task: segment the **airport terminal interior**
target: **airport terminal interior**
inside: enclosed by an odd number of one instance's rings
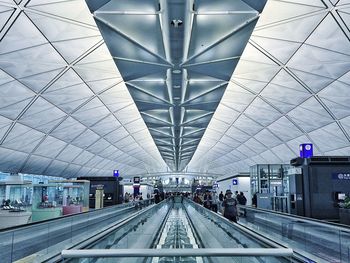
[[[251,262],[256,263],[309,262],[349,263],[350,257],[350,0],[0,0],[0,263],[54,262],[199,263]]]

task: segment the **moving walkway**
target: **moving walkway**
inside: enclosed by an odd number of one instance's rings
[[[219,215],[212,212],[186,199],[179,199],[175,198],[175,202],[168,200],[147,209],[141,214],[129,220],[100,238],[95,238],[85,246],[80,246],[80,249],[64,250],[62,256],[66,262],[131,262],[149,263],[182,262],[191,263],[241,262],[273,262],[291,262],[293,254],[291,249],[285,248],[225,219]]]
[[[350,240],[350,230],[341,226],[264,210],[245,207],[246,217],[240,219],[238,224],[233,223],[219,215],[187,199],[175,196],[174,200],[166,200],[158,204],[144,203],[142,208],[137,204],[121,205],[47,221],[0,232],[0,244],[1,262],[91,262],[135,262],[150,263],[183,262],[191,263],[242,262],[349,262]]]

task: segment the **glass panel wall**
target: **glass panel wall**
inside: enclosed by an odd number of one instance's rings
[[[287,174],[287,170],[291,166],[283,164],[258,164],[251,167],[250,166],[251,189],[251,195],[256,196],[257,200],[257,205],[259,208],[272,209],[278,211],[285,212],[289,211],[288,199],[289,193],[289,179]]]

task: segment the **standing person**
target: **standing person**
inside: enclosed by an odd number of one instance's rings
[[[130,197],[128,193],[126,191],[124,198],[124,202],[127,203],[129,202]]]
[[[219,200],[220,202],[224,201],[224,196],[222,190],[219,195]]]
[[[223,208],[223,213],[224,217],[236,223],[237,223],[237,201],[236,199],[232,197],[232,191],[230,190],[226,190],[226,198],[223,202],[222,204]]]
[[[219,195],[219,202],[218,203],[219,207],[219,211],[223,210],[222,209],[222,203],[224,200],[224,195],[222,191],[221,191]]]
[[[219,203],[217,194],[215,193],[217,192],[213,192],[212,195],[212,205],[211,210],[215,212],[216,214],[218,210],[218,203]]]
[[[158,190],[155,190],[154,193],[154,200],[155,204],[158,204],[161,200],[160,199],[160,195]]]
[[[197,193],[195,193],[193,200],[195,203],[202,204],[202,200],[201,199]]]
[[[245,197],[243,192],[240,192],[239,196],[238,194],[237,197],[238,204],[244,206],[242,205],[246,205],[247,201],[246,197]],[[241,207],[240,206],[239,213],[240,214],[244,213],[243,214],[243,216],[246,216],[246,209]]]
[[[257,193],[254,193],[252,200],[252,206],[257,207]]]
[[[246,205],[247,201],[246,197],[245,197],[243,192],[240,192],[239,196],[239,200],[238,198],[237,200],[240,205]]]
[[[209,191],[207,190],[205,194],[203,200],[204,198],[203,206],[206,208],[211,209],[212,203],[212,197]]]

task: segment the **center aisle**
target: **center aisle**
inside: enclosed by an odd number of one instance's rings
[[[199,247],[195,239],[189,222],[185,211],[181,203],[175,203],[173,209],[171,210],[166,223],[163,230],[159,241],[156,247],[157,249],[170,248],[197,248]],[[183,261],[190,263],[194,263],[196,262],[201,263],[203,262],[202,258],[198,257],[188,257],[179,259],[173,258],[172,259],[166,258],[160,258],[156,257],[152,259],[152,263],[176,262]]]

